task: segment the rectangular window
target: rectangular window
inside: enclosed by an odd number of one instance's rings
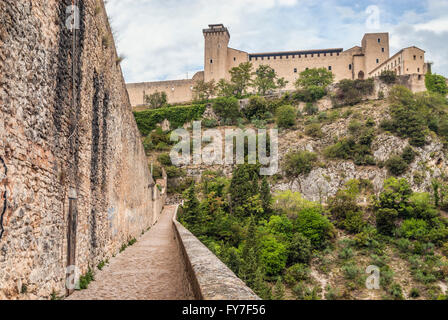
[[[349,64],[349,70],[352,70],[352,64]]]
[[[297,68],[294,68],[294,73],[297,73]]]
[[[382,48],[382,52],[384,53],[385,52],[385,48]]]
[[[210,59],[210,64],[212,64],[213,63],[213,59]]]
[[[379,59],[376,59],[376,63],[378,64],[379,63]]]
[[[329,66],[328,69],[330,72],[332,70],[332,66]]]
[[[378,39],[378,43],[381,43],[381,39],[379,37]]]
[[[413,56],[414,60],[416,60],[416,55]]]

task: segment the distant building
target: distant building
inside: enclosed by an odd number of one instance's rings
[[[222,24],[214,24],[203,30],[205,42],[204,65],[204,71],[196,74],[193,79],[129,84],[127,86],[132,105],[135,106],[144,104],[144,96],[158,91],[165,91],[168,96],[168,102],[173,103],[192,101],[192,89],[196,81],[201,80],[217,82],[221,79],[230,80],[229,70],[242,63],[250,61],[255,69],[262,65],[269,65],[276,71],[279,77],[283,77],[288,81],[287,90],[294,89],[294,84],[303,70],[314,68],[325,68],[335,74],[335,82],[344,79],[363,79],[378,76],[385,70],[392,70],[398,75],[425,75],[429,66],[425,62],[425,51],[414,46],[402,49],[390,58],[389,33],[366,33],[361,42],[361,46],[355,46],[345,51],[341,48],[259,53],[249,53],[229,47],[230,34],[227,28]]]

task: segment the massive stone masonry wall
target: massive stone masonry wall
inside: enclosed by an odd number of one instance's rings
[[[132,107],[146,105],[145,96],[153,94],[157,92],[166,92],[168,103],[173,104],[190,102],[194,99],[193,88],[197,82],[204,79],[204,71],[195,74],[192,79],[153,82],[133,83],[127,84],[127,88]]]
[[[69,263],[77,266],[81,273],[117,252],[123,243],[139,235],[157,220],[153,209],[161,206],[152,199],[159,194],[150,175],[144,151],[132,112],[103,2],[94,0],[77,1],[80,11],[80,27],[74,40],[72,33],[66,26],[66,7],[72,4],[72,0],[1,0],[0,5],[0,197],[0,299],[48,298],[52,292],[65,294],[66,268]],[[68,253],[69,239],[72,247]]]

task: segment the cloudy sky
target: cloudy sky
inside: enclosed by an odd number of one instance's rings
[[[433,71],[448,76],[448,0],[322,0],[318,1],[312,0],[108,0],[107,9],[116,37],[118,52],[126,57],[122,65],[126,82],[138,82],[177,79],[191,78],[194,73],[203,69],[203,56],[204,44],[202,30],[209,24],[223,23],[228,27],[231,35],[230,46],[248,52],[256,52],[315,49],[339,47],[347,49],[360,44],[363,34],[367,32],[390,32],[391,55],[407,46],[415,45],[426,51],[426,60],[434,62]]]

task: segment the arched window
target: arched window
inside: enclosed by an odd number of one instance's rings
[[[364,78],[364,72],[363,71],[359,71],[358,75],[358,79],[363,80]]]

